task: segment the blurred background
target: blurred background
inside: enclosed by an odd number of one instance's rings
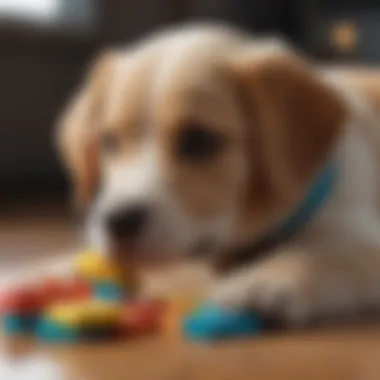
[[[168,25],[193,20],[224,20],[257,33],[279,33],[285,35],[315,58],[331,63],[344,62],[377,63],[380,59],[380,44],[376,41],[380,31],[380,5],[378,0],[230,0],[113,0],[0,0],[0,191],[2,200],[19,199],[27,197],[44,199],[64,196],[67,186],[51,140],[55,117],[86,68],[87,61],[105,45],[126,44],[138,37]]]

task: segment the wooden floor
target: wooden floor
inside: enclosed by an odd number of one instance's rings
[[[211,345],[193,344],[183,341],[179,338],[153,337],[124,342],[105,343],[91,346],[61,347],[40,346],[32,342],[3,340],[4,345],[0,359],[0,380],[14,380],[7,375],[7,366],[16,367],[16,371],[31,371],[28,379],[69,380],[188,380],[228,380],[264,379],[299,380],[309,379],[324,380],[332,379],[373,380],[380,379],[380,323],[345,327],[341,326],[297,332],[273,332],[254,338],[243,341],[234,341]],[[75,229],[65,211],[59,208],[37,206],[32,208],[26,207],[21,211],[4,212],[0,222],[0,274],[14,270],[20,266],[28,265],[37,259],[63,252],[77,244]],[[49,372],[51,377],[43,377]],[[55,371],[60,371],[60,378]],[[31,363],[35,364],[31,370]]]
[[[70,250],[80,240],[73,222],[74,219],[69,206],[63,203],[51,202],[47,203],[20,203],[0,206],[0,267],[3,271],[5,268],[9,269],[27,264],[43,257],[53,256]]]
[[[96,345],[84,347],[39,347],[33,344],[10,342],[2,355],[8,355],[6,360],[0,360],[0,379],[9,379],[2,376],[1,365],[11,359],[18,358],[18,370],[23,370],[22,362],[34,362],[39,371],[29,379],[70,380],[123,380],[127,379],[166,380],[170,379],[209,380],[244,380],[249,379],[308,380],[362,380],[376,380],[380,378],[380,329],[375,326],[369,326],[294,333],[265,335],[243,341],[228,342],[211,345],[191,344],[178,339],[172,340],[165,337],[142,338],[134,341]],[[53,365],[62,377],[52,376],[47,378],[45,373]],[[22,344],[22,350],[14,347]]]

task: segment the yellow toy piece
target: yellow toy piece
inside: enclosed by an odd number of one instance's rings
[[[92,281],[122,282],[123,280],[120,271],[113,264],[108,261],[95,251],[88,250],[80,254],[77,259],[75,265],[76,271],[79,276],[87,280]]]
[[[118,266],[105,258],[94,250],[88,250],[79,254],[74,266],[78,276],[92,283],[114,284],[123,288],[124,288],[129,296],[134,295],[138,292],[140,283],[139,278],[134,268],[120,270]]]
[[[46,319],[53,322],[67,327],[76,328],[96,326],[114,326],[122,324],[123,311],[121,305],[96,301],[88,301],[86,302],[63,303],[54,305],[47,310],[45,314]]]

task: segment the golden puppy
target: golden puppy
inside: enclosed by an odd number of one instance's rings
[[[190,26],[162,33],[123,50],[109,51],[98,58],[85,81],[71,100],[60,121],[59,142],[64,159],[73,177],[77,201],[89,208],[88,228],[90,239],[105,252],[116,247],[127,250],[131,259],[167,259],[189,255],[202,247],[207,247],[207,258],[216,263],[231,264],[244,253],[245,265],[221,276],[220,282],[210,295],[213,300],[234,308],[249,307],[278,316],[289,322],[303,322],[317,317],[358,310],[380,304],[380,223],[376,202],[377,175],[373,145],[378,138],[374,115],[359,95],[318,71],[281,41],[255,39],[240,32],[221,26]]]

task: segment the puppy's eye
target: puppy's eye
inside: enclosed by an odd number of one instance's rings
[[[200,124],[191,122],[185,125],[181,131],[178,140],[177,153],[181,160],[191,162],[199,162],[210,158],[216,155],[223,145],[223,139],[221,135]]]
[[[116,135],[112,133],[108,132],[109,133],[104,133],[101,138],[101,148],[103,152],[108,153],[113,153],[117,151],[119,146],[118,141],[119,141]]]

